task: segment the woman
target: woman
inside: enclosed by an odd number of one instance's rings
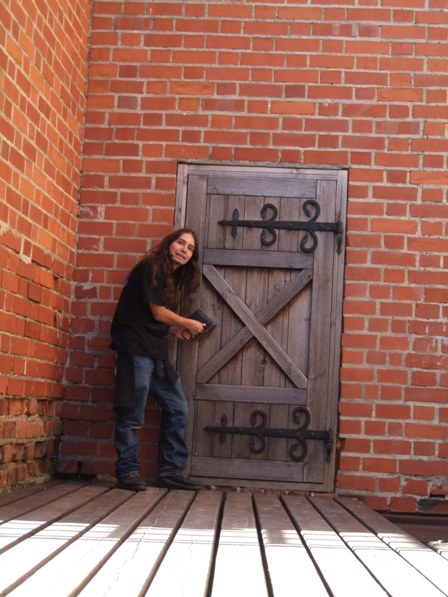
[[[184,473],[188,451],[184,437],[188,416],[188,406],[178,375],[168,361],[168,335],[170,331],[180,340],[188,340],[203,332],[204,324],[192,319],[180,316],[175,310],[181,291],[185,299],[198,288],[200,279],[198,263],[197,235],[186,227],[167,235],[159,245],[137,264],[131,272],[121,294],[113,319],[111,331],[112,341],[111,348],[117,351],[116,368],[115,401],[116,423],[114,440],[117,453],[116,472],[118,487],[138,491],[145,490],[146,486],[139,473],[140,463],[138,458],[139,446],[137,432],[144,424],[146,404],[149,393],[154,394],[162,411],[159,450],[158,480],[160,485],[171,488],[196,489],[200,486],[187,478]]]

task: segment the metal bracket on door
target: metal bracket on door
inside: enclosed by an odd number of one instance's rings
[[[331,429],[327,431],[323,430],[313,430],[308,428],[311,418],[310,414],[307,408],[303,407],[296,407],[292,413],[292,420],[298,427],[294,429],[288,428],[272,428],[266,427],[268,417],[264,411],[260,410],[253,411],[250,417],[251,427],[233,426],[227,426],[228,420],[226,415],[222,415],[219,426],[213,426],[209,425],[203,428],[205,431],[219,433],[219,440],[222,444],[226,442],[227,434],[246,435],[251,436],[249,443],[249,451],[254,454],[260,454],[265,451],[267,446],[266,437],[293,439],[297,441],[291,445],[288,452],[291,459],[296,462],[303,462],[308,454],[308,449],[307,440],[321,440],[325,442],[325,450],[327,463],[330,459],[332,446],[332,434]]]
[[[280,229],[293,230],[303,230],[307,232],[300,243],[300,248],[303,252],[308,253],[314,252],[318,245],[318,240],[316,232],[325,231],[335,232],[337,242],[337,253],[340,254],[342,250],[343,230],[343,225],[341,220],[334,222],[317,222],[321,209],[319,204],[316,200],[309,199],[303,203],[303,211],[310,220],[304,221],[277,221],[278,211],[277,207],[273,204],[267,203],[261,208],[260,213],[262,220],[239,220],[239,210],[234,208],[231,220],[221,220],[217,223],[223,226],[231,226],[231,234],[234,239],[237,235],[237,227],[263,228],[260,237],[260,241],[262,245],[267,246],[274,244],[277,239],[277,234],[276,230]],[[267,218],[268,210],[272,212],[269,218]],[[308,240],[311,236],[311,242]]]

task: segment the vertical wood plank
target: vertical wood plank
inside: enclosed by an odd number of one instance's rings
[[[149,597],[205,597],[207,593],[210,573],[213,563],[213,550],[220,508],[223,497],[220,492],[213,492],[201,491],[197,495],[170,546],[155,577],[145,594]]]
[[[307,597],[328,597],[328,593],[320,577],[313,561],[308,554],[304,545],[298,533],[281,504],[278,496],[266,494],[255,494],[254,498],[256,510],[260,524],[261,532],[273,594],[276,597],[291,597],[293,587],[297,586],[302,588]]]
[[[327,418],[328,406],[327,402],[329,377],[328,364],[330,360],[331,312],[332,290],[332,267],[334,244],[333,235],[318,233],[318,245],[314,253],[313,274],[313,292],[312,296],[308,394],[309,398],[308,408],[311,415],[310,428],[327,430],[331,424]],[[319,483],[323,482],[325,462],[325,444],[321,441],[308,441],[308,453],[305,470],[305,481]],[[324,221],[334,221],[336,207],[333,201],[337,187],[333,181],[319,181],[317,187],[317,200],[321,210],[319,220]]]
[[[268,593],[258,537],[257,530],[250,493],[234,492],[227,495],[217,553],[211,597],[224,597],[244,595],[251,595],[259,597],[268,597]]]

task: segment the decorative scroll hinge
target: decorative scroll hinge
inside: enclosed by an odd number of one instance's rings
[[[304,202],[303,207],[303,211],[310,220],[304,221],[277,221],[278,210],[275,205],[268,203],[264,205],[260,211],[262,220],[239,220],[239,209],[234,209],[231,220],[219,220],[218,224],[231,227],[231,234],[234,239],[237,235],[237,231],[238,227],[262,228],[263,229],[260,235],[260,241],[262,245],[267,246],[274,244],[277,239],[277,234],[276,230],[280,229],[293,230],[303,230],[307,233],[300,242],[300,249],[304,252],[309,253],[315,251],[318,245],[318,240],[316,232],[324,232],[328,231],[336,234],[337,242],[337,253],[340,254],[342,250],[343,230],[343,225],[341,220],[334,222],[317,222],[321,210],[318,202],[310,199]],[[272,212],[270,217],[267,218],[268,210]]]
[[[330,461],[332,446],[332,431],[318,430],[309,429],[310,413],[306,407],[296,407],[292,413],[292,420],[299,427],[293,428],[266,428],[267,418],[266,412],[259,410],[253,411],[250,417],[251,427],[233,426],[227,426],[228,420],[226,415],[222,415],[219,426],[205,426],[204,431],[219,433],[219,440],[223,445],[227,439],[227,434],[242,435],[251,435],[249,442],[249,451],[254,454],[261,454],[267,447],[266,437],[283,438],[296,440],[289,448],[289,457],[296,462],[304,462],[308,452],[307,440],[320,440],[325,442],[326,461]]]

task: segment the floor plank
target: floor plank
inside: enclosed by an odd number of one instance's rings
[[[223,495],[221,492],[200,491],[193,502],[158,571],[146,594],[149,597],[165,597],[170,596],[197,597],[206,596],[213,562],[213,549]]]
[[[388,595],[372,576],[327,522],[307,500],[303,497],[287,495],[284,499],[287,508],[298,527],[302,538],[334,597],[359,597],[362,586],[362,594],[371,597],[384,596]],[[341,571],[350,571],[349,577]]]
[[[0,494],[0,509],[6,505],[14,502],[17,504],[21,499],[28,498],[32,495],[48,490],[49,488],[60,484],[55,481],[43,484],[35,485],[30,485],[30,486],[18,489],[14,489],[6,493]]]
[[[408,563],[407,569],[401,564],[391,570],[391,576],[396,580],[399,568],[403,571],[403,579],[401,583],[401,592],[397,586],[395,594],[401,594],[405,596],[424,594],[428,596],[433,595],[439,596],[448,594],[448,561],[441,558],[439,554],[402,530],[382,516],[369,508],[358,500],[347,498],[341,498],[338,502],[361,521],[360,527],[367,527],[377,538],[391,549],[381,551],[385,554],[396,553],[402,561]],[[422,574],[426,580],[421,580]],[[422,592],[418,593],[420,587]]]
[[[306,597],[328,597],[328,592],[296,529],[287,514],[277,496],[273,495],[258,494],[254,496],[256,511],[260,522],[261,532],[268,567],[268,571],[273,594],[277,597],[291,597],[291,588],[297,584],[298,570],[300,570],[300,585],[306,588]]]
[[[39,531],[17,543],[10,549],[0,554],[0,593],[6,590],[10,590],[22,582],[42,565],[68,544],[75,540],[91,526],[103,518],[108,512],[116,509],[127,497],[121,492],[115,491],[115,500],[109,495],[103,496],[107,489],[103,487],[87,486],[81,488],[72,494],[70,504],[73,511],[52,524],[49,519],[49,524]],[[96,507],[92,507],[91,500],[97,496]]]
[[[268,592],[259,545],[258,536],[252,505],[252,499],[250,494],[241,492],[227,493],[224,508],[223,518],[217,553],[211,597],[249,596],[268,597]]]
[[[61,497],[79,489],[85,484],[62,483],[56,484],[38,491],[33,486],[32,490],[28,495],[25,489],[13,501],[14,493],[8,494],[5,498],[5,504],[0,503],[0,524],[4,524],[13,519],[17,520],[21,518],[25,520],[26,514],[49,504],[53,501]],[[2,530],[6,527],[1,526]]]
[[[50,488],[48,491],[32,495],[29,500],[22,500],[17,504],[10,504],[1,509],[0,515],[6,520],[0,527],[0,554],[5,547],[13,545],[55,521],[66,513],[71,511],[77,502],[77,492],[82,491],[84,486],[64,484]]]
[[[130,497],[122,504],[58,554],[13,591],[10,594],[16,596],[44,595],[48,597],[59,597],[77,592],[96,573],[115,550],[136,527],[152,508],[154,504],[164,492],[160,490],[155,489],[144,492],[137,493],[123,492]]]
[[[112,596],[117,595],[143,595],[154,576],[170,544],[177,532],[195,495],[191,492],[183,491],[173,491],[166,494],[158,501],[147,515],[119,547],[113,555],[80,593],[84,597],[90,596],[95,597],[102,595]],[[158,491],[159,497],[162,490],[151,489],[144,494]]]
[[[278,492],[219,490],[194,492],[153,488],[137,493],[98,483],[61,482],[0,496],[0,595],[62,597],[123,597],[288,597],[295,593],[311,597],[433,597],[448,596],[448,554],[440,554],[421,543],[355,498],[306,497]]]

